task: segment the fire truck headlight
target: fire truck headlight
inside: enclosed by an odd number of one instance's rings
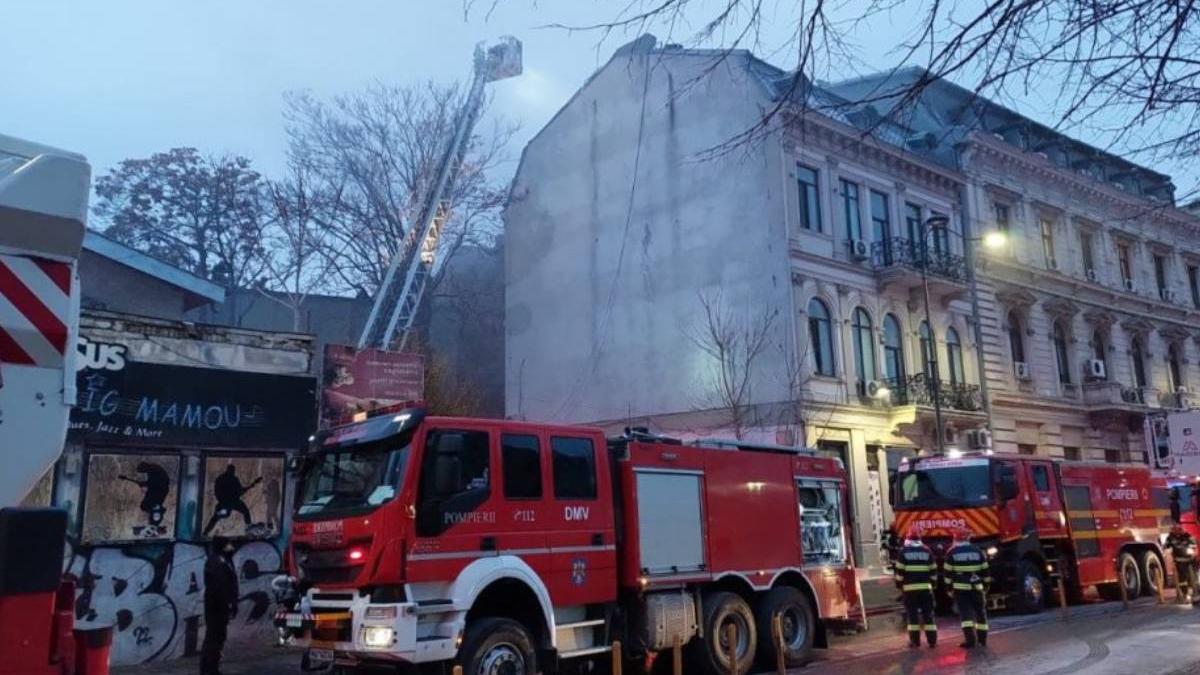
[[[392,645],[394,637],[394,631],[391,627],[381,626],[365,626],[362,632],[362,640],[365,646],[369,648],[386,648]]]
[[[995,557],[999,553],[998,547],[994,546],[986,548],[986,553],[989,558]]]

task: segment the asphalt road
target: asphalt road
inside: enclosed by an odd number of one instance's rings
[[[789,675],[959,675],[1200,675],[1200,609],[1168,604],[1161,606],[1145,598],[1123,611],[1119,602],[1073,607],[1066,622],[1055,609],[1033,617],[993,616],[988,650],[965,651],[957,647],[962,638],[955,621],[948,618],[940,622],[940,637],[937,649],[908,650],[906,636],[887,621],[877,620],[869,633],[837,638],[829,650],[819,650],[819,660]],[[222,670],[225,675],[292,675],[298,672],[299,657],[293,650],[265,650],[228,654]],[[195,659],[185,659],[172,662],[114,669],[114,675],[193,675],[199,667]]]

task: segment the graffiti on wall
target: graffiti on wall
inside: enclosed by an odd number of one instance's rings
[[[84,543],[139,540],[162,540],[174,537],[180,461],[179,455],[148,455],[92,454],[88,461],[87,485],[83,525],[83,539]]]
[[[203,605],[205,548],[195,544],[180,542],[172,544],[148,544],[136,546],[81,548],[68,553],[67,570],[79,581],[75,611],[77,626],[84,628],[113,626],[114,636],[111,660],[115,666],[198,655],[204,632]],[[239,576],[240,599],[236,616],[230,626],[230,645],[260,643],[271,639],[274,605],[278,600],[271,588],[271,580],[281,570],[281,556],[275,544],[265,541],[242,542],[234,556],[234,564]]]
[[[204,519],[203,536],[250,537],[260,538],[273,536],[279,533],[284,479],[284,463],[282,457],[233,457],[211,456],[206,459],[201,511]]]

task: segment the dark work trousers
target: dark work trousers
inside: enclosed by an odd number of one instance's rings
[[[927,643],[931,647],[936,645],[937,637],[937,628],[934,613],[934,600],[932,592],[928,590],[903,592],[903,601],[909,639],[912,646],[919,646],[921,632],[925,633]]]
[[[960,618],[965,640],[965,646],[970,647],[978,645],[985,646],[987,641],[988,628],[985,596],[983,590],[956,590],[954,594],[957,610]]]
[[[228,625],[230,618],[228,612],[215,612],[205,611],[205,617],[206,631],[201,650],[200,671],[202,675],[218,675],[223,648],[226,642]]]

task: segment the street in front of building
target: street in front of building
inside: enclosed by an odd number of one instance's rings
[[[1066,622],[1056,609],[1033,616],[996,616],[990,621],[994,628],[987,650],[963,650],[957,646],[961,639],[955,617],[942,617],[939,622],[940,641],[936,649],[908,649],[906,638],[891,617],[876,617],[870,631],[861,634],[834,637],[830,649],[817,651],[817,659],[806,667],[789,671],[789,675],[919,675],[923,674],[1054,675],[1080,674],[1085,675],[1182,675],[1200,672],[1200,611],[1173,604],[1169,594],[1165,605],[1158,605],[1151,599],[1139,600],[1123,611],[1120,603],[1099,603],[1071,608]],[[299,671],[300,654],[295,650],[264,646],[260,649],[240,650],[240,658],[234,654],[222,671],[228,675],[292,675]],[[114,669],[116,675],[182,675],[196,670],[192,658]]]

